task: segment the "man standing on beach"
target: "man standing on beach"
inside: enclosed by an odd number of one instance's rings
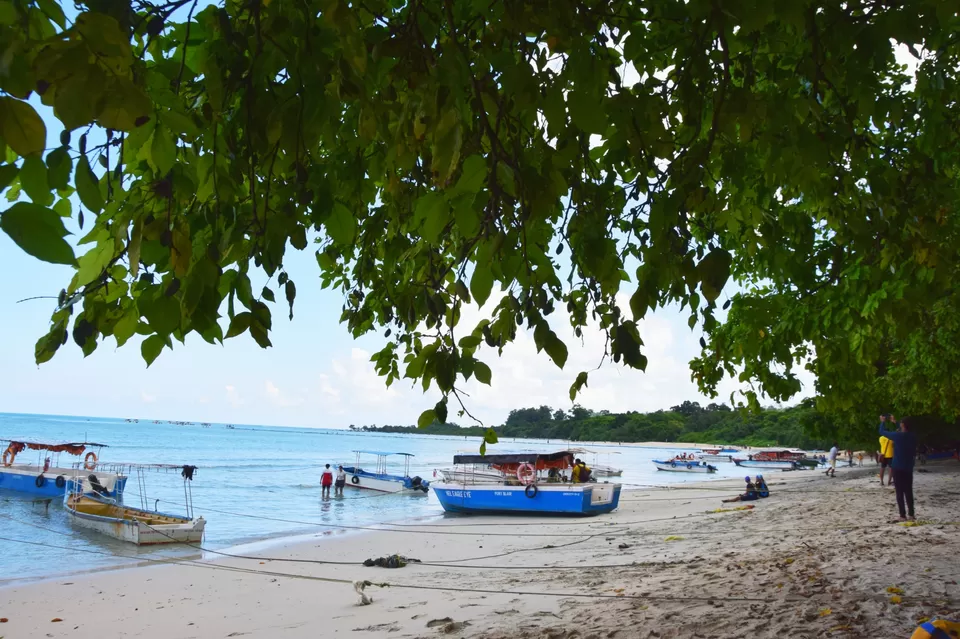
[[[837,442],[834,442],[832,447],[829,452],[829,462],[830,466],[827,470],[825,474],[834,478],[837,459],[839,452]]]
[[[881,467],[880,478],[881,485],[884,485],[884,475],[887,468],[890,467],[894,454],[893,441],[883,434],[885,432],[884,427],[884,423],[888,420],[896,424],[894,417],[889,414],[880,416],[880,431],[881,435],[879,439],[880,446],[879,461]],[[890,468],[890,484],[894,482],[892,467]]]
[[[885,432],[884,420],[880,423],[879,433],[892,441],[893,445],[893,459],[891,465],[891,472],[895,488],[900,521],[915,520],[913,493],[912,489],[914,462],[916,455],[916,439],[913,430],[912,418],[908,417],[900,421],[899,431]]]
[[[333,483],[333,474],[330,469],[330,464],[326,464],[325,469],[321,476],[322,498],[330,499],[330,490]]]

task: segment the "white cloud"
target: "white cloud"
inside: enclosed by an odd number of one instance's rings
[[[145,391],[141,391],[140,395],[141,399],[144,403],[153,403],[157,401],[156,395],[150,394]]]

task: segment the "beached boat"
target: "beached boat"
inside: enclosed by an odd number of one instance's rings
[[[491,469],[479,469],[475,470],[469,469],[443,468],[434,470],[434,478],[440,478],[443,482],[464,483],[502,483],[505,478],[502,472]]]
[[[16,491],[42,497],[62,497],[69,491],[91,492],[95,492],[112,497],[122,496],[127,478],[124,474],[105,471],[99,460],[99,454],[107,445],[89,442],[56,443],[21,440],[9,440],[0,460],[0,491]],[[83,462],[75,463],[70,468],[59,465],[59,457],[63,453],[78,457],[83,456]],[[38,455],[37,464],[16,463],[16,458],[26,456],[25,451],[36,451]]]
[[[355,466],[343,466],[344,471],[348,476],[347,485],[359,489],[365,489],[388,493],[398,493],[402,492],[423,493],[428,492],[430,482],[418,476],[410,476],[410,460],[414,455],[409,453],[373,451],[352,451],[358,456]],[[391,456],[401,456],[404,461],[404,468],[403,475],[388,473],[387,462]],[[361,455],[370,455],[376,457],[375,466],[373,471],[363,469],[360,464]]]
[[[695,460],[665,460],[667,461],[654,460],[653,462],[658,470],[677,472],[704,473],[712,473],[717,472],[717,468],[704,462]]]
[[[98,493],[86,493],[78,490],[65,494],[64,506],[73,525],[95,531],[122,541],[140,545],[151,545],[198,542],[202,541],[206,522],[203,517],[194,518],[191,485],[196,470],[195,466],[177,466],[162,464],[123,464],[137,473],[141,508],[132,507]],[[184,483],[184,504],[187,514],[183,516],[152,510],[147,507],[148,500],[144,471],[179,471]]]
[[[545,455],[537,452],[497,455],[458,455],[454,457],[454,466],[490,466],[503,472],[503,482],[499,484],[484,482],[434,482],[431,486],[444,509],[449,512],[477,514],[508,513],[564,515],[580,516],[593,515],[609,512],[617,508],[622,485],[607,482],[565,483],[560,480],[561,473],[572,467],[574,456],[569,450]]]
[[[738,466],[749,468],[760,468],[786,470],[794,470],[798,468],[798,464],[792,460],[768,460],[746,459],[739,459],[735,458],[733,461]]]
[[[120,505],[113,501],[96,496],[71,493],[66,498],[65,507],[73,524],[83,527],[126,542],[143,545],[198,542],[202,540],[205,524],[203,517],[195,519]]]

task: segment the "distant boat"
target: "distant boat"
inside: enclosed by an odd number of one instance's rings
[[[16,491],[44,497],[63,497],[66,492],[74,490],[77,483],[83,492],[96,491],[111,497],[122,495],[127,478],[124,474],[105,471],[99,461],[99,454],[106,445],[92,442],[57,443],[20,440],[8,440],[8,444],[0,459],[0,491]],[[44,458],[44,453],[49,453],[58,459],[60,454],[65,453],[78,457],[83,456],[83,462],[75,462],[71,468],[61,467],[50,463],[50,457]],[[24,455],[26,450],[39,452],[38,464],[16,463],[16,457]]]
[[[704,462],[689,459],[687,460],[672,460],[664,461],[654,460],[653,462],[658,470],[677,472],[704,473],[712,473],[717,472],[717,468]]]
[[[417,493],[428,493],[430,482],[418,476],[410,477],[410,458],[415,456],[409,453],[399,452],[365,451],[366,450],[354,451],[357,456],[355,466],[343,466],[345,473],[350,476],[346,485],[359,489],[365,489],[388,493],[412,492]],[[388,458],[399,455],[404,461],[404,475],[388,473]],[[360,461],[362,455],[370,455],[375,457],[375,470],[371,471],[361,468]]]
[[[748,468],[760,468],[786,470],[794,470],[799,467],[796,461],[790,460],[778,460],[736,459],[733,460],[737,466]]]
[[[561,472],[572,467],[574,457],[570,450],[547,454],[534,452],[494,455],[455,455],[454,466],[468,466],[491,467],[503,473],[502,483],[475,481],[433,483],[432,487],[445,511],[469,514],[491,514],[496,513],[570,515],[579,516],[600,514],[610,512],[618,507],[621,485],[607,482],[565,483],[558,479]]]

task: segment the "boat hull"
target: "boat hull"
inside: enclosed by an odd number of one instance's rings
[[[127,480],[127,476],[110,473],[99,473],[95,471],[82,471],[79,475],[75,469],[51,468],[44,472],[37,466],[15,464],[7,467],[0,467],[0,491],[15,491],[40,497],[61,498],[68,492],[77,492],[76,480],[81,481],[80,492],[93,492],[87,477],[92,474],[96,476],[110,498],[119,498],[122,494]],[[64,486],[57,486],[57,480],[61,476],[64,481]],[[40,476],[44,477],[42,481],[37,480]]]
[[[347,477],[346,486],[362,490],[369,490],[386,493],[398,493],[425,494],[430,482],[421,479],[419,487],[414,485],[414,478],[395,475],[370,473],[362,470],[357,470],[353,467],[344,467]]]
[[[435,483],[432,487],[445,511],[457,513],[478,514],[511,513],[518,514],[545,515],[588,516],[611,512],[618,507],[621,489],[621,484],[598,483],[580,484],[537,484],[532,491],[529,486],[517,486],[482,484]]]
[[[591,467],[592,473],[594,476],[613,477],[618,477],[623,475],[623,469],[600,464],[596,464]]]
[[[69,497],[64,504],[73,525],[94,531],[119,540],[141,546],[180,543],[202,542],[205,525],[205,520],[201,517],[194,520],[176,516],[119,506],[111,506],[107,504],[95,504],[103,512],[111,512],[116,517],[96,513],[97,509],[92,509],[84,505],[76,506]],[[155,517],[164,519],[163,523],[157,522],[148,523],[136,519],[138,516],[149,520]]]
[[[793,461],[779,460],[749,460],[733,459],[734,463],[738,466],[748,468],[778,469],[779,470],[793,470],[797,468],[797,464]]]
[[[654,465],[660,470],[674,472],[701,473],[711,473],[716,472],[717,468],[707,465],[703,465],[696,462],[682,461],[653,461]]]
[[[715,454],[702,454],[698,456],[699,460],[706,462],[724,462],[728,463],[733,461],[733,455]]]

